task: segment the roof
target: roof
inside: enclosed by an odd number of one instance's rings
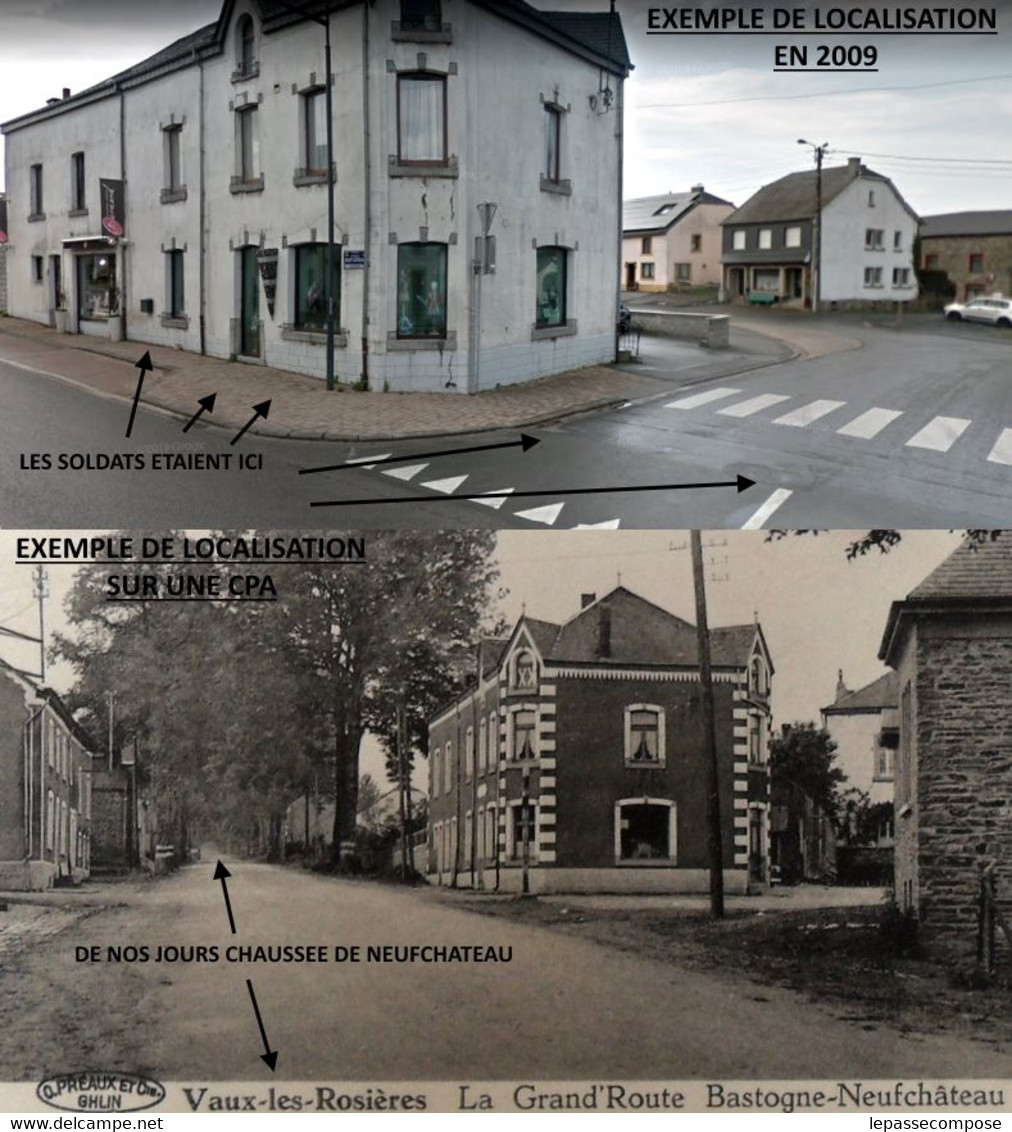
[[[988,210],[986,211],[972,211],[933,215],[922,218],[921,236],[927,238],[949,236],[968,236],[1000,234],[1012,235],[1012,210]]]
[[[799,220],[813,218],[817,210],[818,189],[816,169],[789,174],[763,187],[722,222],[725,226],[757,222]],[[915,215],[887,177],[877,173],[863,165],[855,159],[842,166],[822,169],[822,204],[824,209],[857,179],[874,180],[889,185],[907,210]]]
[[[897,706],[898,700],[897,676],[890,671],[857,691],[847,692],[833,703],[823,709],[823,714],[845,714],[849,712],[866,712],[879,711]]]
[[[619,13],[544,12],[521,0],[472,0],[476,4],[528,29],[560,46],[624,77],[632,67]],[[224,0],[217,20],[181,38],[127,69],[70,97],[0,124],[4,131],[75,108],[87,102],[116,93],[119,85],[132,85],[167,68],[173,68],[223,53],[226,48],[228,27],[235,0]],[[307,18],[289,10],[278,0],[257,0],[264,32],[269,34]],[[308,13],[332,11],[352,6],[363,0],[298,0]]]
[[[1012,531],[982,532],[980,537],[967,537],[962,544],[901,601],[892,603],[878,657],[889,663],[904,615],[913,613],[975,610],[986,616],[997,608],[1012,610]]]
[[[734,207],[732,203],[707,192],[698,187],[683,193],[672,193],[635,199],[623,202],[623,233],[666,231],[700,204],[714,204]]]

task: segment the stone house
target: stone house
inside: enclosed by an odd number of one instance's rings
[[[912,260],[919,219],[888,178],[864,166],[858,158],[851,158],[845,166],[823,169],[821,176],[822,207],[820,249],[815,248],[815,223],[818,218],[818,174],[813,170],[789,174],[762,188],[723,221],[724,290],[730,301],[744,301],[757,293],[789,306],[811,308],[819,305],[860,306],[916,299],[919,290]]]
[[[530,891],[701,892],[708,888],[707,763],[704,754],[695,627],[621,586],[601,598],[585,594],[582,609],[562,625],[522,616],[506,640],[486,640],[481,647],[472,686],[430,720],[429,875],[434,882],[518,893],[527,879]],[[769,730],[772,663],[758,624],[711,629],[725,880],[727,891],[740,893],[769,883]]]
[[[900,742],[897,750],[895,878],[898,903],[918,916],[926,940],[941,951],[969,960],[975,956],[980,872],[985,865],[995,864],[1000,898],[1008,908],[1012,893],[1012,729],[1008,696],[1012,667],[1012,533],[1004,532],[994,541],[966,541],[903,600],[892,603],[878,656],[897,673]]]
[[[60,884],[79,883],[90,875],[91,863],[92,746],[88,738],[70,714],[58,695],[0,660],[0,889],[38,891]]]
[[[945,272],[956,289],[955,299],[966,301],[978,296],[995,293],[1012,295],[1012,210],[990,210],[934,215],[923,218],[921,228],[921,267],[926,270]]]
[[[277,0],[224,0],[218,19],[96,87],[63,97],[3,125],[10,210],[10,313],[84,334],[125,338],[323,377],[327,367],[328,183],[334,181],[336,263],[331,297],[336,315],[336,379],[389,391],[476,392],[615,358],[620,238],[623,83],[631,68],[620,17],[616,12],[546,12],[520,0],[309,0],[309,11],[330,11],[334,152],[328,159],[324,30]],[[496,245],[477,246],[487,219]]]
[[[719,285],[721,281],[721,221],[735,209],[732,203],[705,191],[704,185],[694,185],[689,192],[628,200],[623,204],[622,285],[626,291],[669,291],[694,286]]]

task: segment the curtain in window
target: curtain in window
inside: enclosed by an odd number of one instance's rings
[[[401,245],[398,250],[398,289],[397,332],[399,337],[433,337],[444,338],[446,334],[446,246],[442,244]]]
[[[327,315],[325,298],[327,247],[321,244],[296,247],[296,298],[295,325],[296,329],[315,330],[326,329]]]
[[[559,146],[561,117],[558,111],[553,108],[546,108],[544,121],[545,131],[545,176],[550,181],[559,181]],[[644,247],[644,252],[648,251],[648,247]]]
[[[324,92],[318,92],[306,97],[306,133],[307,149],[306,154],[307,168],[311,170],[326,170],[328,166],[326,108],[326,96]]]
[[[185,308],[184,272],[184,252],[177,251],[170,254],[171,284],[171,316],[176,317],[184,316]]]
[[[566,319],[566,250],[561,248],[542,248],[537,250],[537,288],[536,321],[538,326],[553,326],[565,324]]]
[[[399,80],[399,156],[402,161],[445,161],[444,115],[445,82],[441,77],[401,76]]]

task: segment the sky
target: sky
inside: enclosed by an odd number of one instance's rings
[[[829,166],[860,155],[870,167],[892,178],[914,211],[921,214],[1012,206],[1012,51],[1012,0],[996,0],[999,36],[966,38],[853,35],[826,37],[814,33],[798,37],[647,35],[648,0],[617,0],[635,68],[626,90],[626,197],[685,190],[697,183],[738,205],[765,183],[811,164],[811,150],[797,145],[798,138],[830,145]],[[170,4],[117,0],[0,0],[0,122],[37,108],[69,86],[75,92],[104,79],[218,17],[219,0],[175,0]],[[879,53],[877,74],[774,74],[773,48],[781,43],[815,47],[817,43],[875,45]],[[551,9],[606,10],[609,0],[544,0]],[[872,7],[858,0],[844,7]],[[772,6],[758,0],[752,6],[768,9]]]
[[[773,683],[774,723],[819,720],[820,709],[833,701],[839,668],[850,688],[856,690],[886,671],[876,658],[890,603],[905,596],[959,544],[959,535],[944,531],[907,531],[895,551],[848,562],[844,551],[856,532],[831,532],[768,542],[766,532],[721,531],[704,533],[710,625],[761,623],[776,671]],[[619,583],[694,624],[695,619],[688,531],[534,532],[503,531],[498,534],[497,555],[506,596],[488,615],[503,614],[511,624],[524,612],[539,619],[561,622],[579,612],[581,593],[606,594]],[[37,636],[38,610],[32,595],[32,567],[14,565],[17,532],[0,532],[0,625]],[[63,604],[74,574],[73,566],[48,569],[50,597],[46,607],[47,636],[66,629]],[[38,672],[38,647],[0,637],[0,658],[25,670]],[[365,744],[362,769],[383,782],[383,762],[372,741]],[[46,682],[62,693],[70,687],[74,673],[64,664],[48,670]],[[198,685],[213,685],[213,677],[196,676]]]

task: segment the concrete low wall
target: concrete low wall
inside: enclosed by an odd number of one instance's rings
[[[716,349],[727,348],[730,344],[730,317],[726,315],[715,315],[680,311],[645,309],[631,309],[633,327],[649,334],[693,340],[706,347]]]
[[[530,891],[536,894],[564,893],[607,894],[702,894],[709,892],[709,871],[701,869],[644,867],[584,868],[560,868],[533,866],[530,870]],[[522,888],[522,870],[513,864],[500,866],[498,889],[494,869],[485,870],[483,878],[485,890],[519,894]],[[748,893],[748,878],[746,869],[724,869],[724,888],[727,895],[743,895]],[[470,888],[470,870],[458,872],[457,888]],[[448,885],[451,879],[450,874],[429,874],[429,883]]]
[[[53,886],[55,871],[55,866],[49,862],[31,861],[0,861],[0,890],[13,891],[43,891]]]

